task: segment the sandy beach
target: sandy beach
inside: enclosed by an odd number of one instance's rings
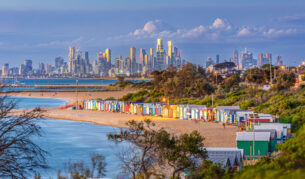
[[[196,121],[188,120],[170,119],[158,117],[142,116],[133,115],[121,113],[103,112],[99,111],[79,110],[64,109],[62,110],[57,107],[55,108],[47,108],[44,114],[46,118],[53,118],[67,120],[82,121],[95,123],[95,124],[111,126],[122,128],[126,127],[125,123],[129,120],[133,119],[136,120],[142,120],[146,118],[152,119],[156,124],[156,126],[160,128],[164,128],[170,132],[176,134],[189,133],[195,130],[199,131],[201,135],[205,137],[204,143],[206,147],[236,147],[236,143],[235,139],[238,128],[234,126],[227,126],[224,128],[221,124]],[[69,100],[70,102],[74,102],[76,98],[75,92],[21,92],[17,93],[11,93],[7,95],[14,96],[43,97],[54,98],[61,98]],[[79,92],[78,97],[79,100],[90,99],[95,99],[100,98],[104,99],[110,97],[119,98],[128,93],[133,91],[116,91],[112,92]]]

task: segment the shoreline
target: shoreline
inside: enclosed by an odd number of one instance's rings
[[[106,112],[100,111],[84,110],[61,109],[58,107],[52,107],[48,108],[41,108],[45,110],[44,115],[45,118],[51,118],[63,120],[68,120],[82,122],[90,122],[96,125],[100,125],[109,126],[120,128],[126,128],[126,122],[129,120],[136,120],[151,119],[155,123],[157,128],[164,128],[169,132],[173,134],[178,134],[189,133],[193,131],[193,130],[197,130],[205,139],[204,143],[205,147],[236,147],[236,142],[235,140],[238,129],[236,126],[228,126],[224,129],[222,125],[216,123],[210,122],[205,122],[190,120],[185,120],[150,116],[146,116],[134,115],[123,113]],[[73,103],[75,99],[74,96],[74,92],[72,93],[67,92],[63,94],[62,92],[57,92],[57,95],[53,96],[55,92],[43,92],[43,96],[40,96],[42,92],[22,92],[17,94],[17,96],[34,97],[51,98],[55,98],[64,99],[69,101],[69,103]],[[88,98],[92,99],[96,99],[97,96],[104,99],[110,97],[119,98],[131,91],[114,91],[112,92],[96,92],[92,92],[90,96],[88,96],[88,92],[79,92],[79,99],[84,99]],[[8,96],[14,96],[14,93],[12,93]]]

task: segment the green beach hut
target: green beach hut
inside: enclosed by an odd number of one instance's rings
[[[244,151],[244,156],[247,158],[259,158],[259,157],[267,155],[270,150],[271,152],[270,145],[271,133],[269,132],[237,132],[236,140],[237,142],[237,148],[239,149],[243,149]],[[254,154],[253,152],[254,149]],[[254,142],[254,146],[253,144]]]

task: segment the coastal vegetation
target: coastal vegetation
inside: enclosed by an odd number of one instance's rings
[[[191,64],[187,64],[179,71],[170,68],[161,72],[153,72],[154,78],[151,83],[142,84],[143,88],[138,88],[139,92],[125,95],[121,100],[136,102],[168,102],[172,104],[192,104],[205,105],[209,107],[213,106],[232,105],[238,105],[243,109],[250,109],[256,112],[266,113],[274,115],[279,122],[287,122],[292,124],[292,132],[296,133],[296,136],[284,143],[277,146],[279,152],[277,156],[272,158],[263,158],[256,164],[252,166],[248,166],[236,174],[229,174],[219,166],[209,164],[208,162],[204,162],[201,166],[197,166],[196,172],[191,174],[189,178],[256,178],[285,178],[289,177],[300,178],[304,178],[305,166],[304,150],[305,122],[305,89],[302,85],[298,88],[292,88],[295,84],[296,80],[296,76],[294,72],[274,66],[270,68],[268,64],[260,68],[255,68],[247,70],[242,74],[233,74],[229,77],[223,78],[213,73],[206,72],[200,67]],[[271,87],[268,91],[263,89],[263,85],[267,85],[272,83]],[[271,76],[272,82],[269,81]]]
[[[16,101],[10,100],[5,96],[1,96],[0,99],[0,178],[26,178],[32,174],[37,172],[41,169],[47,168],[47,164],[45,158],[46,152],[33,142],[32,137],[41,135],[41,127],[37,124],[39,120],[41,120],[42,115],[42,111],[38,108],[29,111],[23,112],[17,115],[10,115],[16,107]]]

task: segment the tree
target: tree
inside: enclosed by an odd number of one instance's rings
[[[10,99],[3,95],[0,99],[0,178],[25,178],[30,175],[36,174],[38,170],[42,168],[47,168],[45,157],[47,152],[43,150],[37,145],[32,141],[32,136],[41,136],[41,128],[38,124],[42,116],[42,112],[39,108],[33,109],[35,110],[24,111],[20,113],[15,113],[13,111],[16,107],[16,102]]]
[[[281,73],[280,73],[278,77],[274,79],[274,84],[272,88],[275,90],[279,90],[278,91],[282,90],[286,90],[290,88],[290,87],[295,85],[296,79],[296,75],[292,72],[283,72]]]
[[[192,170],[196,168],[200,162],[206,158],[206,152],[203,148],[203,139],[196,130],[190,134],[184,134],[180,136],[173,136],[163,129],[154,129],[155,124],[150,121],[147,118],[146,120],[139,122],[133,120],[126,122],[129,128],[119,134],[109,134],[108,136],[110,140],[114,140],[117,142],[128,141],[135,145],[130,150],[122,151],[119,156],[119,158],[123,165],[123,172],[128,172],[135,178],[138,176],[142,176],[147,179],[153,176],[163,176],[162,171],[159,171],[154,168],[157,163],[161,166],[168,165],[172,168],[172,177],[175,178],[179,177],[180,172],[184,170]]]
[[[206,160],[202,162],[201,165],[192,172],[191,172],[189,176],[187,176],[187,179],[216,179],[231,178],[228,172],[218,164],[214,164],[210,161],[208,160]]]
[[[137,167],[136,171],[144,175],[144,178],[149,179],[152,173],[150,171],[153,167],[156,162],[157,158],[156,157],[156,143],[157,141],[155,140],[156,132],[153,128],[156,125],[147,119],[143,120],[145,121],[138,122],[131,120],[126,123],[128,127],[125,131],[120,134],[110,134],[109,133],[108,138],[116,142],[128,141],[132,143],[139,148],[137,152],[133,154],[137,156],[132,156],[128,159],[130,162],[129,164],[130,168],[136,166],[138,166]],[[135,160],[131,159],[135,158]]]
[[[70,162],[63,164],[65,165],[64,170],[65,168],[65,176],[63,176],[62,177],[60,169],[58,172],[58,179],[66,179],[70,178],[75,179],[97,178],[99,178],[104,177],[106,173],[106,168],[105,170],[106,165],[105,161],[105,157],[99,154],[94,153],[90,155],[91,166],[90,167],[85,165],[85,164],[83,161],[71,163],[71,161],[68,161]]]
[[[200,134],[196,131],[194,131],[190,134],[184,134],[178,137],[172,136],[164,130],[159,130],[157,137],[159,153],[159,162],[162,164],[166,163],[173,168],[172,173],[172,179],[180,178],[180,172],[185,171],[191,171],[197,168],[200,161],[205,160],[207,156],[206,151],[203,147],[203,142],[204,138],[200,136]]]
[[[241,81],[240,76],[237,74],[235,74],[231,76],[226,78],[223,83],[224,87],[228,89],[234,88],[234,87],[238,86]]]

